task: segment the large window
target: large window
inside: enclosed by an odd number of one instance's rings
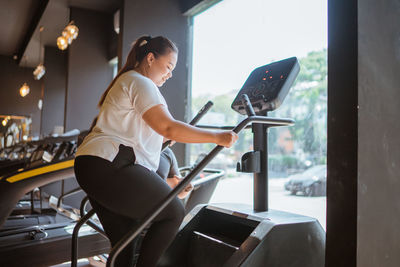
[[[236,125],[243,117],[230,109],[231,103],[251,71],[256,67],[289,57],[295,56],[300,60],[301,70],[294,85],[280,108],[268,115],[272,117],[280,117],[293,118],[296,122],[295,126],[278,128],[269,130],[269,205],[271,209],[278,209],[308,215],[319,219],[321,225],[325,227],[326,200],[325,196],[326,172],[327,52],[327,1],[315,0],[300,1],[294,0],[283,0],[279,1],[267,0],[225,0],[194,17],[193,32],[192,99],[192,115],[196,113],[208,100],[214,101],[214,107],[198,124],[225,125]],[[253,184],[252,175],[236,172],[235,166],[245,152],[252,150],[252,133],[248,130],[240,134],[240,138],[233,148],[223,150],[208,166],[223,169],[227,172],[226,178],[220,182],[212,198],[211,202],[233,202],[253,204]],[[191,145],[191,163],[213,148],[211,144]]]

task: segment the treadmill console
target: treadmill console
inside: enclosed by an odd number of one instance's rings
[[[243,115],[247,115],[245,108],[242,103],[241,97],[243,94],[247,94],[254,109],[256,115],[265,115],[266,112],[275,110],[281,105],[289,90],[298,75],[300,68],[299,62],[295,56],[281,61],[271,63],[253,70],[231,105],[232,109]]]

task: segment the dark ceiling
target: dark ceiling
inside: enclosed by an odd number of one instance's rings
[[[22,1],[20,0],[15,1],[13,0],[1,0],[0,3],[0,55],[10,56],[17,52],[29,27],[29,25],[34,15],[32,11],[37,9],[39,5],[39,1],[31,0]]]
[[[69,7],[76,7],[109,13],[113,13],[120,8],[122,0],[0,0],[0,55],[7,56],[18,56],[17,60],[21,65],[33,67],[39,63],[39,51],[40,47],[39,36],[39,29],[42,25],[44,29],[42,35],[42,45],[49,45],[56,46],[56,40],[62,30],[69,22]]]

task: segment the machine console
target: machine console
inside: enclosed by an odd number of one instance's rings
[[[242,94],[247,94],[254,109],[256,115],[264,115],[266,112],[275,110],[281,105],[289,90],[298,75],[300,68],[299,62],[295,56],[290,58],[275,62],[259,67],[252,71],[252,72],[246,81],[231,105],[232,109],[243,115],[246,115],[246,110],[242,103]]]

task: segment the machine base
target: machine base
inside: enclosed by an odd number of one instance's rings
[[[269,266],[280,267],[323,267],[325,258],[325,232],[317,220],[313,218],[286,212],[271,210],[267,212],[254,212],[251,206],[236,204],[214,204],[210,205],[197,206],[186,216],[175,239],[160,261],[158,267],[177,266],[182,267],[186,266],[195,267],[199,266],[224,267],[244,266],[253,267]]]

